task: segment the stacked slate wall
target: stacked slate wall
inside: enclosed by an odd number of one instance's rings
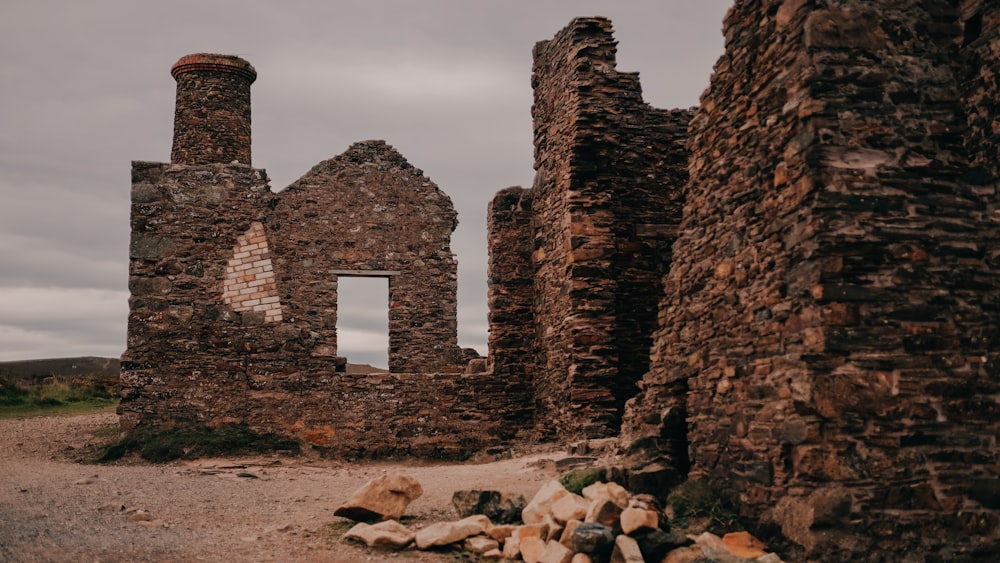
[[[995,48],[974,40],[961,47],[969,31],[955,2],[738,1],[725,22],[726,49],[692,124],[690,172],[683,217],[654,344],[654,363],[624,425],[626,440],[654,435],[673,453],[677,442],[689,441],[691,476],[708,478],[736,502],[745,515],[761,518],[790,541],[788,554],[832,560],[901,560],[934,554],[943,560],[984,560],[997,551],[998,373],[998,241],[995,176],[975,161],[991,149],[989,137],[967,114],[967,108],[990,108],[995,71],[970,68],[962,61],[995,59]],[[996,21],[993,7],[982,18]]]
[[[656,308],[680,211],[680,188],[686,180],[684,139],[690,112],[656,110],[643,102],[637,74],[618,72],[615,59],[616,45],[608,19],[578,17],[552,39],[535,45],[533,73],[536,178],[529,197],[507,190],[498,194],[491,209],[491,255],[504,255],[511,240],[521,254],[524,240],[531,240],[530,267],[521,260],[516,266],[493,259],[490,276],[496,292],[490,297],[493,370],[533,372],[535,404],[542,434],[563,439],[610,436],[619,430],[624,403],[637,392],[636,383],[647,368],[652,331],[656,323]],[[528,331],[526,340],[512,342],[505,336],[518,329]],[[516,350],[533,350],[533,360],[517,359]],[[497,296],[512,291],[519,295],[514,302]],[[522,281],[532,275],[533,295]],[[530,312],[524,308],[529,299],[534,302]],[[514,369],[509,362],[526,365]]]
[[[532,262],[531,209],[532,192],[519,187],[511,187],[497,193],[489,205],[487,217],[489,257],[488,270],[488,305],[489,313],[488,368],[491,373],[504,378],[519,389],[527,407],[526,418],[533,421],[533,383],[535,375],[535,330],[533,308],[535,300],[534,283],[534,267]]]

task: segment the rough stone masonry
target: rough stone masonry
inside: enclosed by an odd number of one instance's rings
[[[708,479],[786,550],[802,560],[992,560],[998,547],[1000,396],[997,169],[999,2],[746,0],[736,2],[725,20],[726,50],[696,112],[671,114],[642,107],[634,77],[615,71],[609,21],[579,18],[535,50],[536,181],[532,189],[501,190],[491,205],[491,356],[494,371],[526,377],[534,384],[538,421],[564,439],[621,433],[623,447],[653,442],[677,475]],[[641,349],[645,332],[620,330],[622,320],[644,324],[642,314],[621,304],[649,302],[661,294],[650,352]],[[656,130],[646,118],[672,114],[680,126]],[[616,264],[648,265],[633,281]],[[649,367],[636,382],[626,364]],[[661,237],[657,248],[642,238],[643,232]]]
[[[808,558],[822,560],[989,560],[998,554],[998,435],[1000,431],[1000,309],[1000,215],[997,208],[998,70],[1000,6],[997,2],[748,0],[736,2],[725,21],[726,50],[690,126],[689,182],[652,350],[651,366],[625,416],[625,439],[653,436],[667,445],[686,441],[689,457],[675,462],[723,487],[745,514],[770,522]]]
[[[400,455],[452,456],[509,440],[526,425],[526,391],[490,374],[463,374],[469,355],[457,346],[456,303],[456,261],[448,245],[458,220],[449,197],[382,140],[357,143],[340,155],[320,163],[283,191],[272,193],[265,171],[250,167],[250,86],[257,76],[251,64],[234,56],[196,54],[182,57],[171,71],[178,83],[172,163],[133,162],[129,289],[131,293],[127,349],[122,358],[123,399],[119,410],[123,426],[130,429],[162,426],[240,424],[258,431],[290,435],[329,455]],[[337,351],[337,281],[340,276],[388,277],[389,374],[347,375]]]
[[[800,560],[991,561],[1000,550],[1000,399],[1000,252],[998,224],[1000,0],[738,0],[725,20],[726,49],[697,110],[663,111],[643,104],[637,75],[617,71],[610,21],[582,17],[534,48],[536,182],[530,189],[507,188],[490,203],[490,351],[486,373],[442,373],[465,361],[454,340],[454,258],[447,246],[456,218],[447,196],[385,143],[363,142],[315,168],[283,193],[271,193],[265,172],[249,165],[249,64],[232,56],[194,55],[179,60],[174,163],[133,163],[129,339],[123,365],[125,427],[236,422],[287,434],[332,455],[449,454],[537,437],[562,441],[619,435],[623,446],[649,443],[677,478],[703,478],[722,490],[746,517],[761,523],[758,535]],[[389,276],[394,332],[390,375],[348,376],[336,369],[336,279],[343,274]],[[206,116],[186,106],[234,97]],[[417,278],[444,289],[429,295]]]

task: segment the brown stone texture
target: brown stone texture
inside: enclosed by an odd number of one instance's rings
[[[533,242],[531,235],[531,191],[518,187],[511,187],[497,193],[489,206],[487,218],[489,254],[488,273],[489,346],[488,369],[519,387],[527,405],[533,402],[531,387],[535,372],[535,328],[533,320],[533,308],[535,300],[534,281],[534,267],[531,259]],[[532,408],[527,414],[533,414]]]
[[[177,83],[173,143],[171,154],[171,163],[187,165],[236,162],[251,165],[251,121],[250,88],[256,77],[256,71],[246,60],[230,55],[201,53],[184,56],[172,67],[171,72]]]
[[[450,249],[450,238],[458,220],[449,197],[391,147],[380,140],[353,144],[345,153],[316,165],[312,170],[278,194],[275,208],[268,218],[268,229],[273,233],[274,259],[289,315],[317,335],[325,350],[336,350],[337,275],[388,276],[389,368],[391,372],[410,373],[440,371],[463,364],[457,342],[457,263]]]
[[[799,548],[825,560],[901,560],[934,553],[946,560],[977,560],[996,553],[999,517],[970,494],[971,482],[996,482],[998,462],[998,285],[995,154],[996,53],[997,2],[980,3],[968,20],[953,2],[745,0],[737,2],[725,21],[726,48],[691,126],[690,180],[653,348],[653,365],[643,381],[643,392],[629,407],[624,431],[628,440],[646,436],[690,443],[692,475],[708,477],[735,499],[745,515],[769,517]],[[674,415],[686,411],[686,436]],[[992,61],[985,70],[969,61]]]
[[[637,392],[636,383],[647,368],[662,278],[670,261],[670,248],[680,216],[680,193],[687,176],[684,144],[690,112],[656,110],[643,102],[637,74],[618,72],[615,59],[616,45],[608,19],[578,17],[552,39],[535,45],[533,70],[536,177],[531,192],[508,189],[497,194],[490,211],[491,283],[490,303],[492,367],[495,373],[527,373],[533,380],[537,415],[543,430],[562,439],[607,436],[618,432],[624,402]]]

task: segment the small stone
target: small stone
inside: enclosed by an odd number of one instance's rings
[[[572,532],[583,522],[580,520],[570,520],[565,526],[560,536],[560,543],[569,548],[573,548],[572,539]]]
[[[383,547],[393,549],[403,549],[413,541],[415,536],[407,527],[396,521],[390,520],[372,525],[360,522],[345,533],[345,538],[363,542],[370,547]]]
[[[572,531],[571,536],[572,547],[574,551],[585,553],[598,555],[599,556],[610,551],[615,539],[613,528],[602,524],[590,522],[586,522],[579,525]]]
[[[622,508],[626,508],[629,504],[629,492],[623,487],[616,483],[594,483],[582,489],[582,496],[591,501],[611,501]]]
[[[545,544],[545,549],[538,561],[540,563],[570,563],[574,553],[572,550],[557,541],[550,541]]]
[[[400,474],[386,474],[378,477],[367,483],[359,489],[341,506],[335,510],[334,514],[357,521],[369,522],[383,520],[397,520],[402,517],[408,505],[423,494],[423,490],[419,482],[414,478]]]
[[[517,559],[520,553],[520,529],[516,529],[503,543],[502,554],[503,558],[512,560]]]
[[[654,495],[641,493],[639,494],[632,494],[629,499],[628,508],[640,508],[648,510],[662,511],[662,505]]]
[[[722,541],[733,555],[746,558],[756,558],[766,554],[766,545],[758,539],[745,531],[727,533],[722,537]]]
[[[538,563],[541,559],[546,547],[546,541],[539,537],[529,536],[527,537],[522,537],[520,541],[520,552],[521,556],[526,563]]]
[[[522,511],[522,521],[526,524],[534,524],[544,522],[546,516],[551,514],[551,507],[553,503],[563,496],[570,494],[558,480],[552,480],[542,486],[532,499]]]
[[[478,554],[483,554],[490,551],[498,550],[499,546],[499,542],[487,536],[473,536],[465,540],[465,546],[468,551]]]
[[[695,543],[700,547],[706,558],[719,558],[731,555],[728,547],[721,538],[716,535],[709,532],[704,532],[693,539]]]
[[[581,496],[570,493],[562,496],[551,505],[551,513],[554,520],[561,523],[565,523],[571,520],[581,520],[586,517],[590,502]]]
[[[594,522],[602,524],[616,530],[620,530],[620,516],[622,512],[623,508],[614,502],[610,501],[594,501],[589,510],[584,522]]]
[[[485,533],[494,540],[500,543],[505,542],[513,533],[518,527],[518,526],[507,524],[502,525],[492,525],[488,527]]]
[[[629,470],[627,476],[627,486],[629,491],[636,493],[658,494],[663,491],[672,490],[684,480],[682,475],[673,467],[656,461],[638,470]],[[720,381],[728,381],[727,378]]]
[[[429,525],[416,533],[415,540],[417,548],[421,549],[452,544],[473,536],[483,533],[490,523],[484,515],[476,515],[454,522],[441,522]]]
[[[634,539],[626,535],[619,535],[615,540],[614,548],[612,552],[611,563],[645,563],[644,559],[637,543]]]
[[[638,530],[650,530],[657,529],[659,525],[659,517],[657,512],[639,508],[627,508],[622,511],[619,519],[622,532],[629,535]]]
[[[488,559],[503,559],[504,557],[503,552],[499,549],[495,549],[482,554],[481,553],[481,558]]]
[[[583,553],[575,553],[569,563],[594,563],[594,559],[590,555]]]

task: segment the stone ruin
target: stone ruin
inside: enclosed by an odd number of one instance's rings
[[[524,392],[495,377],[467,377],[463,372],[471,354],[457,346],[456,263],[449,241],[458,221],[449,197],[382,140],[356,143],[341,155],[322,162],[278,194],[271,191],[265,171],[250,166],[250,86],[257,76],[250,63],[231,55],[197,54],[183,57],[171,68],[177,87],[172,163],[133,162],[129,289],[131,293],[127,349],[122,358],[123,398],[119,412],[125,429],[181,424],[197,425],[242,424],[257,430],[292,436],[330,455],[400,455],[453,456],[512,438],[524,425]],[[337,279],[342,276],[388,277],[389,374],[347,375],[345,358],[337,356]]]
[[[489,203],[489,355],[485,372],[445,373],[465,360],[454,339],[454,261],[447,244],[456,219],[447,197],[387,145],[361,142],[276,195],[269,190],[265,173],[249,166],[249,64],[233,57],[196,55],[178,62],[178,118],[172,164],[133,163],[129,346],[123,360],[124,426],[236,422],[285,433],[334,455],[447,454],[541,438],[562,442],[618,436],[622,448],[644,449],[675,477],[707,479],[759,526],[763,538],[784,538],[788,552],[809,560],[991,560],[1000,549],[1000,399],[1000,210],[997,203],[1000,172],[1000,2],[994,1],[737,0],[724,21],[726,48],[697,109],[665,111],[644,104],[637,74],[617,71],[610,21],[582,17],[534,49],[535,181],[531,189],[505,188]],[[400,291],[389,315],[400,314],[390,375],[348,376],[336,370],[336,280],[338,275],[381,275]],[[439,296],[418,295],[405,289],[418,275],[436,280]],[[413,240],[409,222],[419,220],[427,240]]]

